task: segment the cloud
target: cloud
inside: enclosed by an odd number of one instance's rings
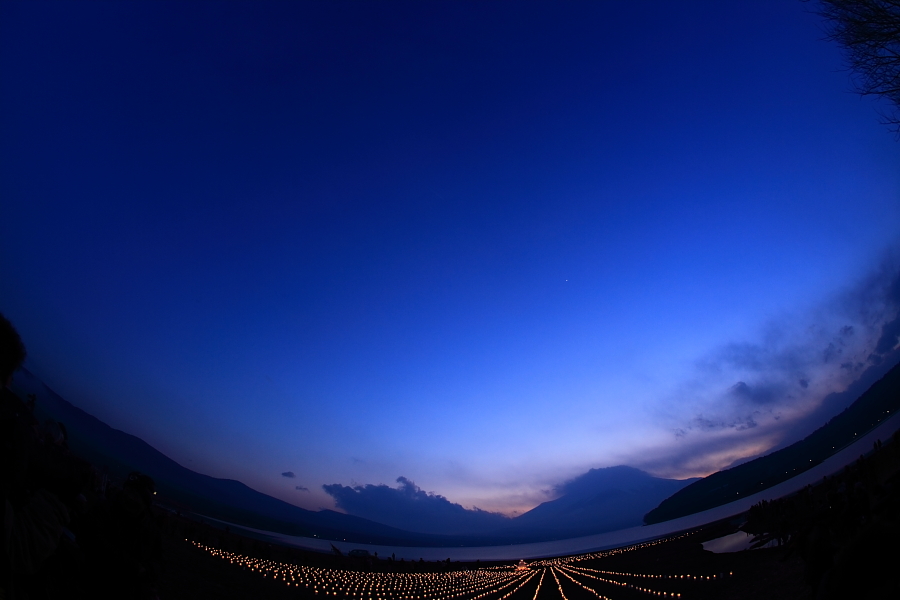
[[[301,491],[307,492],[311,491],[307,488],[299,485],[295,487],[296,490]]]
[[[659,442],[657,447],[642,449],[640,454],[617,457],[658,476],[679,477],[703,475],[799,440],[845,408],[900,360],[900,253],[889,254],[874,272],[833,297],[824,299],[819,306],[772,320],[759,331],[757,338],[723,344],[696,362],[694,374],[670,394],[661,405],[660,416],[673,432],[669,442]],[[681,410],[665,412],[670,407],[689,407],[687,419]]]
[[[757,385],[752,387],[740,380],[730,388],[729,393],[737,399],[753,404],[768,404],[774,401],[784,391],[777,386],[773,385]]]
[[[882,330],[882,335],[877,343],[873,354],[877,354],[882,355],[888,353],[897,348],[900,337],[900,316],[892,321],[883,325]]]
[[[294,478],[295,476],[295,474],[291,471],[286,471],[288,472],[284,472],[281,474],[283,477],[290,478]]]
[[[469,509],[450,501],[443,496],[421,490],[415,483],[402,476],[396,480],[399,485],[396,489],[383,484],[350,487],[339,484],[323,485],[323,490],[334,498],[337,507],[351,514],[405,530],[433,534],[482,534],[501,527],[509,522],[508,518],[500,514],[482,510],[476,507]]]

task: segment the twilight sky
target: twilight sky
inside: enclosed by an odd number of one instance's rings
[[[137,435],[191,469],[236,480],[306,508],[334,507],[322,485],[396,484],[398,476],[463,505],[511,514],[531,508],[592,467],[626,464],[666,477],[699,476],[803,436],[842,406],[822,400],[851,383],[882,357],[897,357],[883,327],[897,318],[900,215],[900,143],[878,122],[877,103],[854,95],[839,47],[825,41],[813,4],[780,0],[539,3],[517,2],[0,3],[0,310],[19,328],[29,350],[28,366],[68,400],[116,427]]]

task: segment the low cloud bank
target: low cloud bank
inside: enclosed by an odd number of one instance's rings
[[[399,485],[396,489],[383,484],[350,487],[337,484],[323,485],[324,491],[333,497],[337,506],[350,514],[409,531],[434,534],[480,534],[501,527],[510,521],[503,515],[482,510],[475,507],[468,509],[447,499],[443,496],[421,490],[415,483],[402,476],[396,480]]]

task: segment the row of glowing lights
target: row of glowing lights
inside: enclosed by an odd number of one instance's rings
[[[613,579],[609,579],[588,573],[583,573],[581,569],[576,569],[573,567],[562,567],[561,570],[566,570],[575,575],[579,575],[607,583],[611,585],[615,585],[633,590],[667,598],[681,598],[681,594],[674,592],[663,592],[659,590],[654,590],[629,583],[624,583]]]
[[[559,580],[556,575],[556,570],[554,567],[550,567],[550,571],[555,581],[558,588],[559,593],[563,600],[568,600],[563,591],[562,586]]]
[[[531,571],[526,574],[520,576],[506,587],[511,587],[513,584],[518,583],[516,587],[505,594],[501,596],[500,600],[506,600],[520,589],[525,585],[535,576],[535,572]]]
[[[707,576],[686,574],[677,575],[646,574],[599,570],[583,567],[575,567],[581,571],[588,571],[605,575],[622,576],[641,578],[661,579],[698,580],[715,580],[723,578],[725,574]],[[732,576],[734,572],[729,572],[727,576]]]
[[[610,600],[609,598],[599,593],[592,588],[587,586],[581,582],[575,579],[567,573],[562,569],[560,569],[560,573],[579,586],[587,591],[591,592],[600,600]]]
[[[537,600],[538,595],[546,572],[546,569],[542,569],[540,578],[538,582],[538,584],[533,597],[533,600]]]
[[[600,600],[610,600],[609,598],[599,593],[595,590],[574,579],[572,576],[565,572],[566,567],[550,567],[549,569],[556,583],[559,593],[563,600],[568,600],[564,592],[560,581],[556,574],[557,570],[564,576],[582,588],[594,594]],[[637,590],[642,588],[633,588]]]
[[[651,547],[683,538],[692,535],[693,531],[672,537],[662,538],[657,540],[615,549],[579,555],[546,559],[532,563],[533,565],[549,567],[550,566],[565,565],[575,562],[600,559],[642,549]]]
[[[325,585],[329,583],[328,579],[333,579],[333,574],[330,570],[318,569],[293,565],[287,565],[243,557],[198,545],[198,547],[202,547],[213,554],[228,559],[233,563],[237,562],[245,567],[249,566],[254,571],[258,570],[268,572],[281,567],[288,567],[291,573],[298,570],[309,572],[313,581]],[[472,578],[472,572],[456,572],[448,575],[426,574],[406,575],[380,574],[379,579],[400,579],[400,588],[410,588],[409,579],[423,579],[429,585],[434,578],[450,579],[455,589],[463,582],[453,580]],[[363,574],[353,571],[337,571],[343,575],[348,575],[350,580],[359,580],[367,577]],[[362,584],[363,588],[376,589],[381,589],[385,586],[369,581]],[[495,574],[478,573],[478,577],[482,579],[493,577],[497,578]],[[390,587],[396,588],[397,581],[390,581]],[[340,582],[345,585],[351,585],[345,581]],[[277,570],[275,574],[281,574]],[[359,587],[358,581],[355,587]]]
[[[317,594],[362,598],[412,600],[445,599],[471,595],[472,600],[477,600],[502,591],[519,583],[518,587],[501,598],[506,599],[534,576],[534,572],[516,572],[481,569],[473,571],[469,570],[441,573],[417,574],[373,573],[315,568],[252,558],[192,542],[195,546],[231,563],[283,582],[288,586],[303,587]]]

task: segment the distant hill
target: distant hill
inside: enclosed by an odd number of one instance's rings
[[[640,470],[625,466],[591,470],[556,488],[558,498],[544,503],[517,517],[511,518],[478,509],[466,509],[442,496],[425,492],[404,477],[399,478],[400,488],[393,488],[382,484],[350,487],[335,484],[322,486],[336,500],[337,505],[351,513],[370,520],[417,532],[446,536],[465,545],[496,545],[573,538],[641,525],[644,514],[663,500],[694,480],[681,481],[656,478]]]
[[[122,479],[134,469],[154,477],[161,501],[207,516],[250,527],[293,535],[367,543],[413,546],[468,546],[533,542],[584,536],[639,525],[643,514],[664,499],[694,480],[679,481],[655,478],[640,470],[624,466],[592,470],[561,486],[561,496],[509,521],[507,526],[470,535],[437,535],[399,529],[372,520],[328,510],[309,511],[256,491],[237,481],[210,477],[185,468],[133,435],[114,429],[63,399],[34,375],[24,369],[16,376],[14,388],[21,397],[34,393],[37,398],[35,413],[39,419],[52,418],[65,424],[69,435],[69,446],[75,454],[108,471],[112,476]]]
[[[761,491],[784,481],[818,464],[900,409],[900,364],[898,364],[866,391],[846,409],[804,439],[780,450],[732,468],[712,474],[682,489],[662,502],[644,517],[645,524],[653,524],[706,510]]]
[[[539,536],[543,539],[563,539],[601,533],[641,525],[644,514],[661,501],[698,479],[678,480],[656,478],[641,470],[626,466],[616,466],[607,468],[593,469],[562,486],[563,495],[554,500],[545,502],[514,519],[506,531],[508,535],[527,537]]]
[[[20,395],[37,394],[36,417],[51,417],[66,424],[72,451],[121,479],[133,469],[149,474],[156,480],[161,499],[211,517],[251,527],[294,535],[358,542],[413,546],[447,546],[522,543],[585,536],[639,525],[660,522],[712,508],[771,487],[821,462],[900,408],[900,364],[873,385],[849,407],[805,439],[766,456],[698,480],[668,480],[653,477],[642,471],[627,466],[593,469],[560,487],[561,497],[541,504],[498,529],[474,535],[435,535],[404,530],[359,517],[328,510],[308,511],[254,490],[237,481],[210,477],[183,467],[138,438],[112,428],[67,402],[25,369],[16,377],[15,388]]]
[[[156,481],[160,498],[173,504],[185,506],[200,514],[250,527],[296,535],[370,543],[409,545],[431,545],[435,541],[432,537],[405,531],[335,511],[309,511],[259,492],[238,481],[211,477],[187,469],[164,455],[139,438],[112,428],[96,418],[67,402],[27,370],[23,369],[16,376],[14,388],[23,398],[28,394],[35,394],[37,398],[35,413],[40,420],[49,417],[64,423],[69,434],[69,445],[73,453],[100,467],[108,469],[110,474],[121,479],[134,469],[148,474]]]

